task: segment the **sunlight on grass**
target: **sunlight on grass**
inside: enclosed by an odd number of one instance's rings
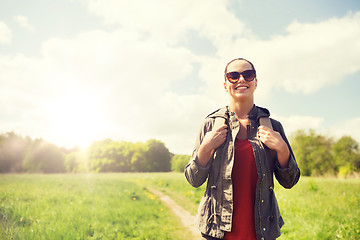
[[[147,190],[133,182],[127,181],[125,175],[117,174],[99,174],[90,176],[84,175],[0,175],[0,197],[1,201],[0,208],[0,239],[8,239],[12,237],[16,239],[155,239],[184,239],[186,233],[172,213],[156,198],[151,196]]]
[[[146,189],[152,186],[168,195],[191,214],[195,215],[201,198],[205,190],[205,184],[199,188],[192,188],[186,181],[183,173],[125,173],[123,174],[25,175],[0,175],[0,239],[135,239],[188,239],[188,233],[181,225],[179,221],[159,199]],[[275,189],[281,212],[285,221],[280,239],[357,239],[360,234],[360,179],[351,179],[319,178],[302,177],[299,182],[293,189],[287,190],[276,184]]]

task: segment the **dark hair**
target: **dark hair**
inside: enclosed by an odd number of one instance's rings
[[[226,78],[227,68],[229,64],[237,60],[243,60],[249,63],[254,71],[256,72],[256,71],[253,64],[248,60],[243,58],[238,58],[234,59],[227,63],[226,68],[225,66],[224,76],[226,81]]]

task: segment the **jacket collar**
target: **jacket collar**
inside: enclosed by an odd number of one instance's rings
[[[257,120],[262,117],[269,117],[270,115],[270,113],[268,109],[257,106],[256,107],[255,103],[252,109],[247,117],[252,120]],[[214,118],[219,117],[227,119],[235,113],[231,112],[230,113],[228,106],[225,106],[215,111],[207,116],[207,117]]]
[[[254,120],[258,120],[260,118],[265,117],[269,117],[270,115],[270,113],[268,109],[256,106],[255,104],[253,108],[254,109],[252,109],[247,117],[250,119]]]
[[[227,106],[220,108],[213,112],[208,115],[207,118],[215,118],[219,117],[227,119],[229,118],[229,111]]]

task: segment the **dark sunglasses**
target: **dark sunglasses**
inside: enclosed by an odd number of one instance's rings
[[[232,83],[237,83],[239,81],[240,77],[240,75],[242,75],[244,79],[248,82],[249,82],[253,81],[256,76],[256,71],[254,70],[246,70],[242,72],[230,72],[226,73],[226,77],[229,82]]]

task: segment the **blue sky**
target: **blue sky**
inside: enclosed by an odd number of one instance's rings
[[[360,108],[356,106],[360,101],[358,91],[360,87],[360,4],[357,0],[333,1],[301,1],[271,0],[249,1],[211,0],[175,0],[171,1],[155,0],[148,1],[136,0],[109,1],[91,0],[55,0],[11,1],[5,0],[0,2],[0,94],[0,132],[14,131],[20,135],[35,138],[43,138],[60,146],[70,147],[75,145],[86,146],[95,140],[110,138],[114,140],[143,141],[153,138],[163,141],[172,153],[191,154],[193,144],[201,123],[207,114],[227,104],[228,100],[223,88],[223,70],[227,62],[236,57],[245,57],[253,62],[258,72],[258,88],[255,95],[255,103],[270,110],[272,117],[282,122],[288,135],[299,129],[315,128],[319,133],[336,139],[344,135],[350,135],[360,143]]]

